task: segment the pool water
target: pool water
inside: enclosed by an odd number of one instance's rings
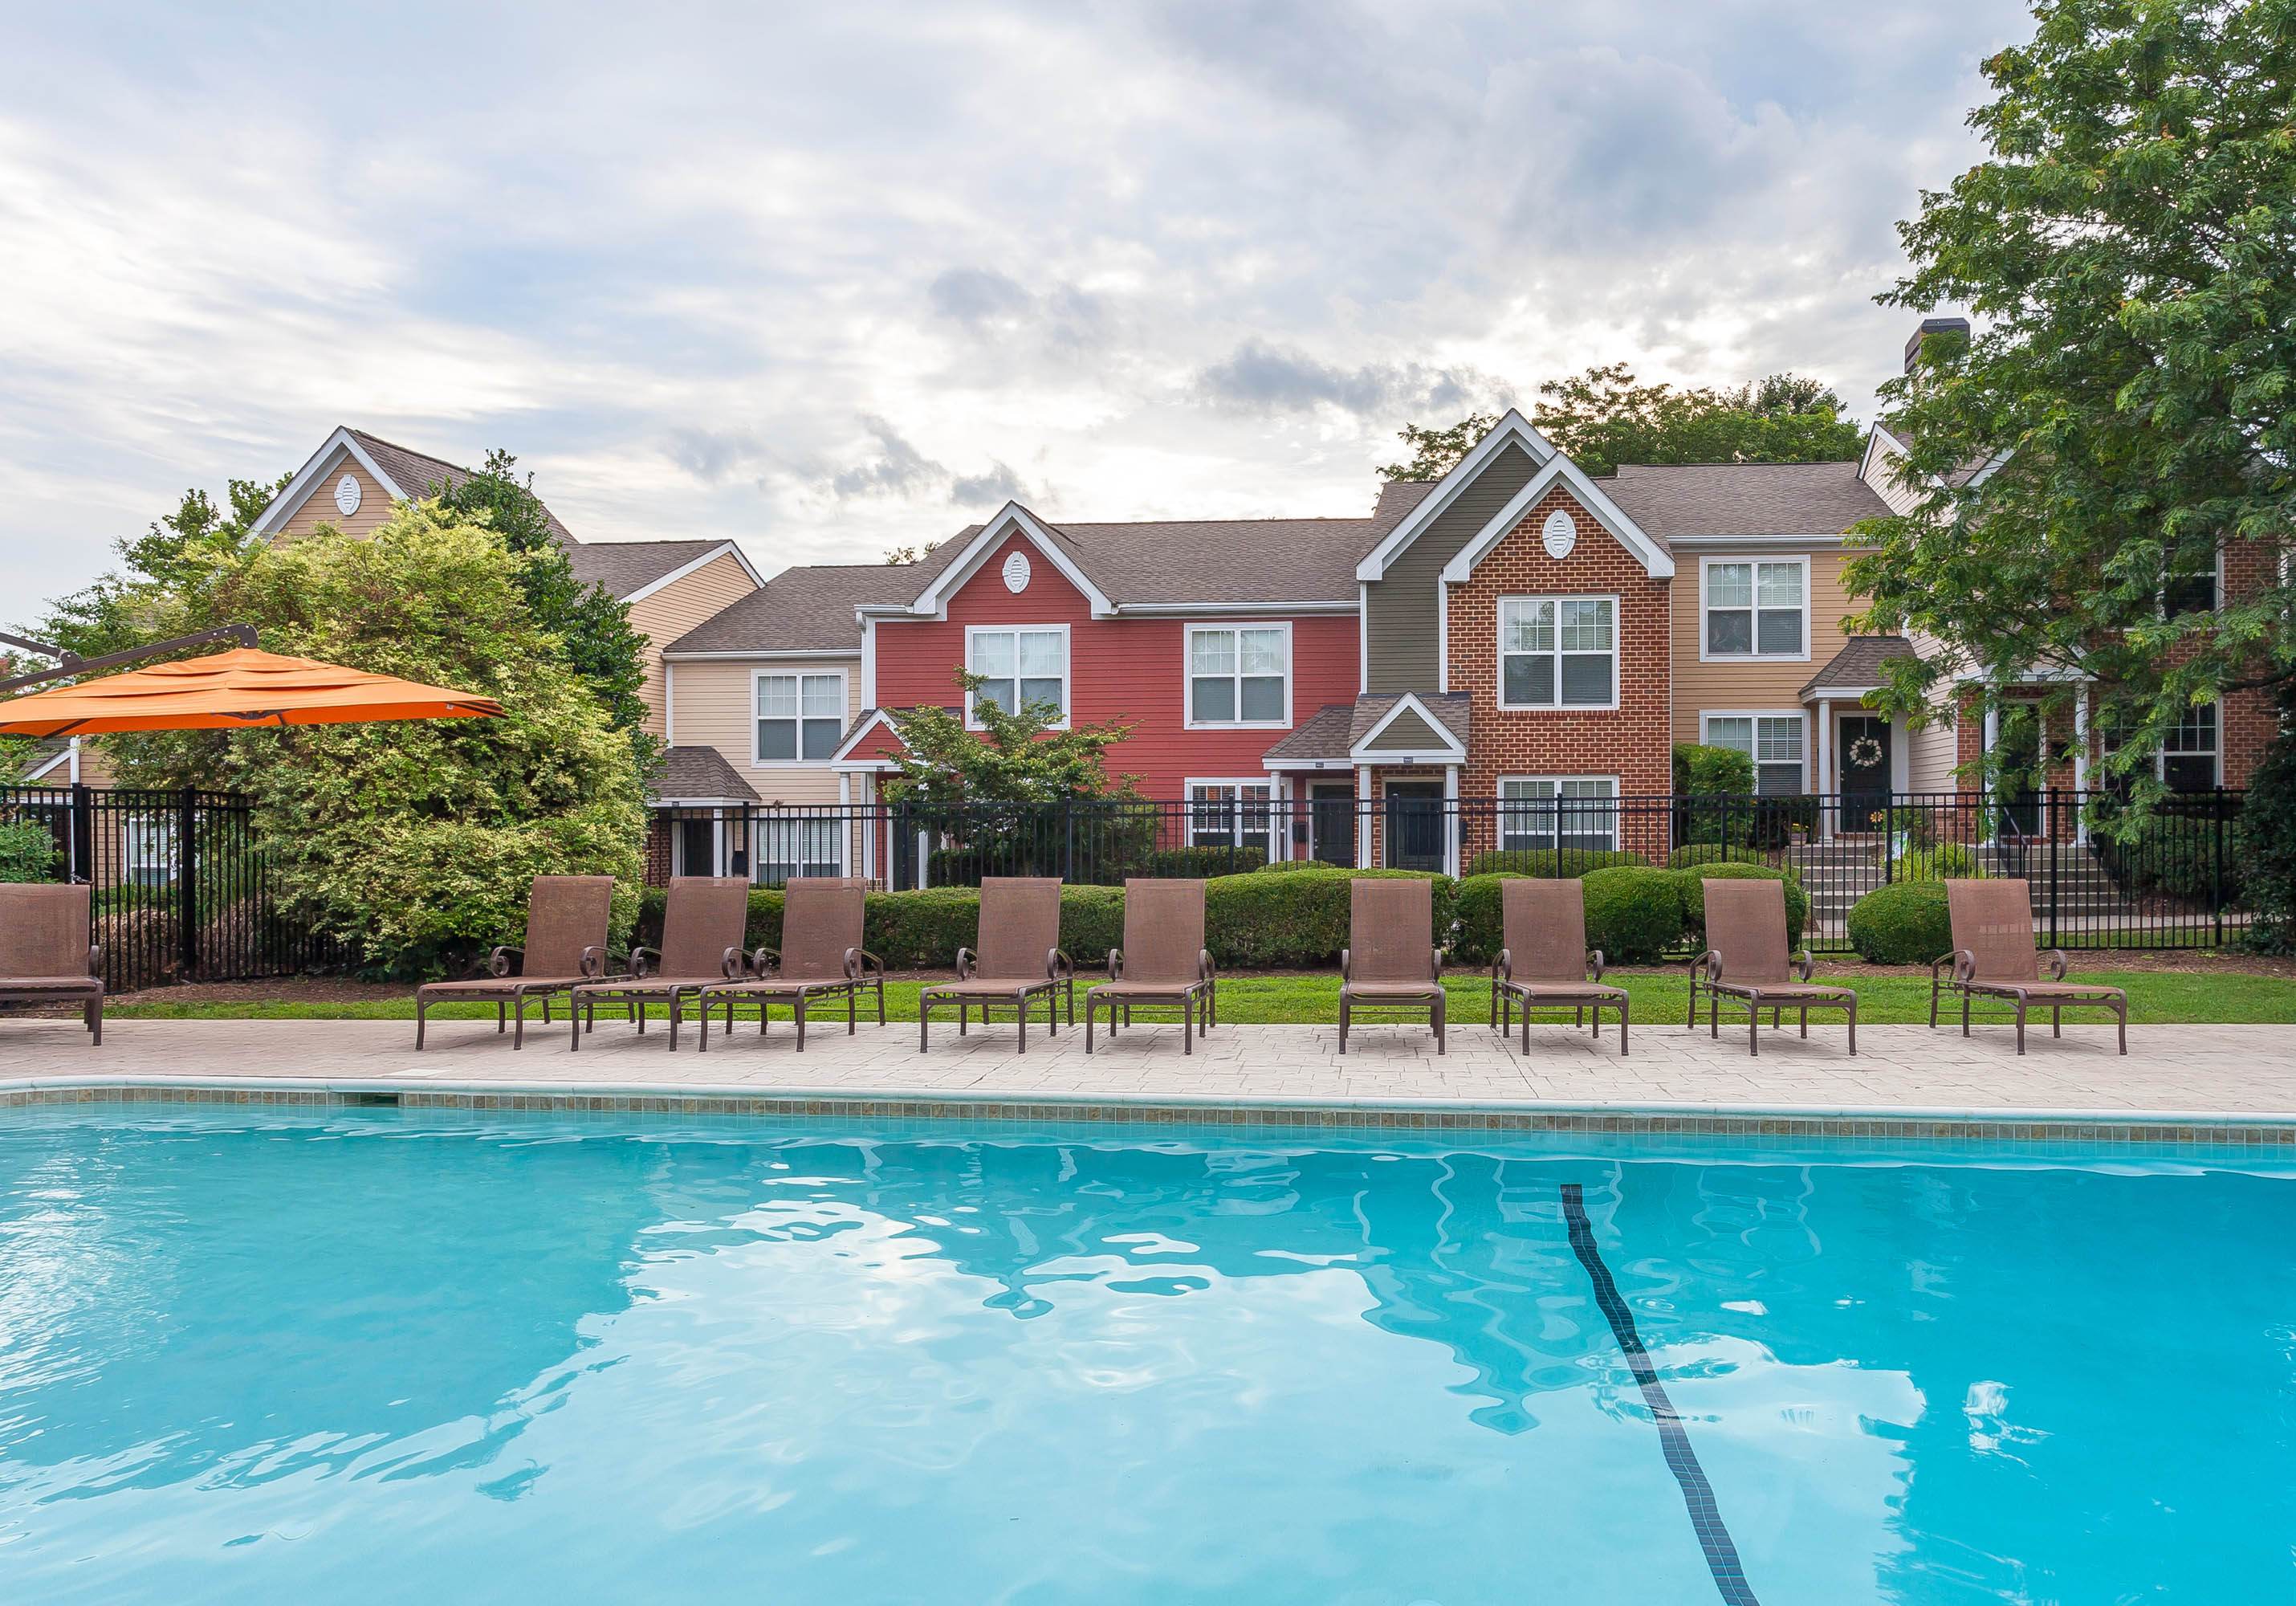
[[[0,1594],[10,1601],[618,1601],[1377,1603],[2269,1602],[2296,1595],[2296,1180],[2183,1161],[1848,1149],[1752,1154],[1711,1145],[1177,1134],[322,1111],[193,1113],[123,1107],[0,1116]]]

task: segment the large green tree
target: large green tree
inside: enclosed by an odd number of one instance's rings
[[[1857,422],[1842,416],[1841,400],[1822,382],[1788,373],[1732,387],[1678,390],[1666,383],[1641,384],[1626,363],[1613,363],[1542,385],[1531,422],[1590,474],[1609,475],[1620,464],[1663,465],[1742,462],[1794,463],[1854,460],[1863,449],[1863,432]],[[1398,435],[1414,451],[1409,461],[1384,465],[1379,472],[1388,480],[1435,480],[1449,471],[1497,423],[1496,416],[1476,414],[1440,431],[1407,424]]]
[[[2036,37],[1983,63],[1994,96],[1970,115],[1988,153],[1899,228],[1913,269],[1879,300],[1903,309],[1968,308],[1977,333],[1931,334],[1910,374],[1882,387],[1892,431],[1908,442],[1907,484],[1921,493],[1910,513],[1861,527],[1878,545],[1849,566],[1849,581],[1871,599],[1859,629],[1921,632],[1951,645],[1936,656],[1898,662],[1886,705],[1918,718],[1949,679],[1969,679],[1993,693],[2017,681],[2097,682],[2114,751],[2103,761],[2144,806],[2158,797],[2151,757],[2194,706],[2245,688],[2283,688],[2296,668],[2288,555],[2296,451],[2296,6],[2288,0],[2051,0],[2036,7]],[[2222,552],[2234,585],[2214,608],[2204,583]]]
[[[51,603],[43,617],[22,632],[89,658],[124,650],[162,638],[167,632],[156,622],[161,614],[181,606],[189,589],[209,585],[260,543],[250,534],[255,521],[291,475],[272,482],[229,480],[223,507],[200,489],[186,490],[174,513],[160,517],[142,537],[119,539],[113,546],[119,564],[87,588]]]
[[[160,633],[183,633],[228,622],[254,622],[263,647],[496,697],[506,710],[503,718],[315,726],[228,733],[195,731],[113,738],[126,784],[235,790],[254,799],[258,828],[294,906],[350,944],[370,970],[409,977],[459,968],[521,930],[529,879],[536,874],[611,874],[619,878],[623,924],[634,911],[644,810],[638,755],[570,662],[562,639],[537,622],[526,582],[547,555],[511,550],[488,522],[430,503],[402,504],[372,536],[354,539],[329,529],[294,543],[212,556],[152,621]]]
[[[957,712],[929,705],[892,715],[905,749],[882,779],[881,787],[889,802],[927,811],[944,805],[1030,804],[1094,799],[1137,800],[1136,776],[1109,774],[1107,753],[1129,737],[1133,725],[1115,721],[1061,726],[1058,704],[1027,700],[1010,712],[994,699],[972,700],[987,678],[959,669],[954,678],[982,729],[975,733]]]

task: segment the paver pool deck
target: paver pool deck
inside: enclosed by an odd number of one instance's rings
[[[785,1020],[761,1039],[752,1021],[699,1053],[690,1021],[674,1053],[660,1021],[642,1037],[625,1021],[601,1022],[578,1054],[567,1050],[565,1026],[533,1027],[519,1052],[486,1021],[434,1020],[426,1050],[414,1050],[412,1023],[399,1021],[114,1020],[94,1048],[75,1021],[0,1018],[0,1093],[63,1085],[201,1083],[373,1089],[435,1087],[541,1093],[718,1093],[742,1097],[1172,1103],[1227,1106],[1677,1111],[1697,1113],[1948,1116],[1979,1119],[2213,1119],[2296,1125],[2296,1031],[2282,1025],[2132,1026],[2128,1057],[2115,1054],[2109,1027],[2086,1022],[2053,1039],[2044,1018],[2020,1058],[2007,1026],[1981,1027],[1974,1037],[1915,1025],[1866,1025],[1853,1059],[1837,1026],[1764,1033],[1760,1058],[1748,1057],[1742,1025],[1717,1040],[1678,1023],[1636,1024],[1631,1057],[1620,1058],[1614,1032],[1596,1042],[1566,1026],[1533,1026],[1529,1051],[1478,1022],[1455,1024],[1442,1057],[1423,1028],[1357,1027],[1343,1058],[1332,1026],[1250,1025],[1217,1027],[1184,1057],[1177,1025],[1136,1026],[1084,1053],[1081,1029],[1031,1030],[1027,1053],[1017,1053],[1009,1023],[959,1034],[936,1025],[930,1053],[917,1051],[915,1024],[813,1025],[802,1055]]]

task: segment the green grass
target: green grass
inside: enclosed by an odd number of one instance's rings
[[[2130,997],[2132,1023],[2296,1024],[2296,979],[2252,975],[2076,970],[2074,977],[2123,986]],[[1331,1023],[1336,1020],[1339,982],[1336,975],[1235,975],[1219,982],[1219,1017],[1228,1023]],[[118,1019],[413,1019],[412,995],[405,999],[348,1002],[245,1001],[173,1004],[156,1002],[119,1006],[106,1013]],[[1930,990],[1926,970],[1898,976],[1846,978],[1860,997],[1860,1021],[1881,1024],[1927,1022]],[[1608,979],[1628,989],[1635,1021],[1651,1025],[1682,1022],[1688,1004],[1686,973],[1614,972]],[[1452,1019],[1460,1025],[1488,1018],[1488,973],[1461,970],[1446,976]],[[921,983],[890,983],[885,989],[889,1018],[914,1022]],[[493,1018],[491,1005],[454,1004],[431,1009],[432,1021]],[[842,1004],[827,1004],[813,1018],[842,1018]],[[529,1030],[540,1028],[539,1010],[529,1009]],[[2070,1018],[2105,1018],[2096,1011],[2082,1010]],[[1078,977],[1079,994],[1089,982]]]

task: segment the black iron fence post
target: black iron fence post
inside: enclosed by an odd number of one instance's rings
[[[2220,947],[2224,938],[2224,913],[2223,877],[2226,848],[2225,817],[2225,797],[2220,793],[2213,799],[2214,838],[2211,863],[2210,897],[2214,943]]]
[[[93,842],[93,797],[91,788],[85,783],[74,781],[70,788],[70,862],[67,868],[67,877],[70,881],[93,884],[94,880]]]
[[[189,787],[181,790],[177,803],[176,840],[177,918],[178,957],[182,976],[186,982],[195,976],[199,956],[199,911],[197,894],[196,835],[199,819],[196,792]]]

